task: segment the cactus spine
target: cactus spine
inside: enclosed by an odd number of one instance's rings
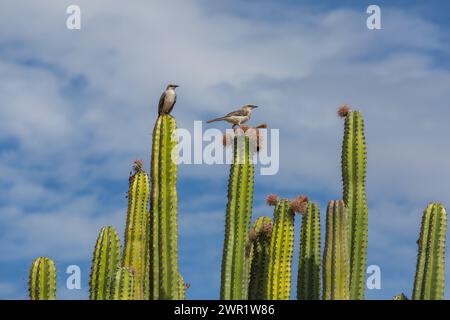
[[[221,276],[221,300],[234,300],[245,299],[247,296],[246,272],[247,268],[245,258],[245,247],[250,226],[253,202],[254,176],[254,166],[252,162],[252,158],[253,154],[249,137],[243,135],[234,137],[234,152],[233,163],[231,166],[228,187],[228,202],[226,212],[225,236],[224,243]]]
[[[112,287],[116,274],[121,262],[121,246],[118,234],[114,228],[110,226],[101,228],[96,244],[93,257],[90,279],[90,300],[112,300]]]
[[[151,221],[150,226],[151,230],[150,241],[150,298],[154,300],[160,299],[167,300],[178,299],[179,291],[178,252],[178,204],[176,184],[177,182],[177,150],[176,121],[171,115],[160,115],[157,120],[153,134],[152,156],[151,163]]]
[[[113,294],[112,296],[112,300],[133,300],[135,295],[135,279],[132,271],[126,268],[121,267],[116,272],[112,290]]]
[[[147,211],[147,204],[149,199],[150,189],[148,176],[143,170],[143,166],[142,161],[136,159],[134,167],[134,173],[130,178],[130,183],[128,195],[128,204],[127,219],[125,231],[125,240],[123,258],[123,267],[127,268],[133,272],[134,276],[134,289],[133,300],[139,300],[148,299],[149,282],[148,267],[149,262],[147,254],[149,235],[149,215]]]
[[[300,253],[297,282],[297,299],[302,300],[320,300],[321,260],[321,240],[320,217],[320,213],[317,204],[310,202],[307,207],[306,212],[303,212],[301,230]]]
[[[413,300],[444,300],[444,284],[445,248],[447,225],[447,216],[446,211],[443,205],[439,203],[431,203],[426,208],[423,215],[420,236],[418,241],[419,249],[417,261],[416,272],[413,293]]]
[[[366,170],[366,144],[364,134],[364,122],[361,111],[351,111],[345,106],[340,109],[339,113],[345,117],[345,128],[342,152],[342,175],[343,181],[344,201],[348,209],[349,233],[349,239],[351,251],[350,282],[350,298],[354,300],[363,300],[364,296],[368,232],[368,211],[365,188]]]
[[[50,258],[44,257],[39,257],[33,261],[30,271],[29,278],[29,294],[31,300],[56,300],[56,270],[54,262]]]
[[[269,255],[271,236],[273,225],[272,220],[268,217],[260,217],[255,222],[249,234],[249,245],[247,254],[248,254],[250,262],[250,275],[248,295],[248,300],[268,300],[268,294],[267,290],[268,286]]]
[[[348,217],[347,210],[343,201],[331,201],[328,203],[326,223],[326,232],[325,245],[323,257],[323,300],[349,300],[349,274],[350,268],[349,264],[348,235]]]
[[[291,288],[291,267],[294,245],[294,212],[288,199],[278,200],[274,210],[274,222],[270,247],[270,257],[268,281],[268,300],[287,300],[290,298]]]

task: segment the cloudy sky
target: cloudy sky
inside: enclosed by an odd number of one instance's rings
[[[266,193],[275,193],[289,198],[306,193],[324,209],[328,200],[341,198],[340,155],[343,122],[335,116],[337,107],[344,103],[364,112],[368,150],[369,249],[367,263],[380,266],[382,273],[382,290],[367,290],[367,298],[389,298],[401,292],[411,295],[421,214],[429,200],[450,204],[450,151],[449,147],[450,85],[449,4],[445,1],[378,1],[382,14],[382,30],[367,30],[367,1],[320,1],[221,1],[98,1],[2,0],[0,9],[0,299],[26,299],[28,269],[34,257],[48,255],[55,259],[58,270],[58,296],[62,299],[87,298],[91,254],[100,226],[114,225],[122,235],[125,221],[127,183],[132,159],[143,158],[148,169],[152,131],[159,97],[166,84],[173,81],[180,85],[178,101],[174,113],[179,127],[191,130],[194,121],[214,117],[245,103],[260,105],[252,119],[253,124],[265,123],[280,130],[280,172],[273,176],[256,176],[254,216],[273,214],[264,202]],[[191,286],[187,298],[218,298],[228,169],[226,165],[184,165],[179,168],[180,269]],[[82,290],[65,290],[66,267],[73,264],[82,267]],[[66,8],[72,4],[80,5],[82,14],[81,31],[66,29]]]

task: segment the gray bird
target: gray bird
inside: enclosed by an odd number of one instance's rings
[[[253,109],[258,108],[257,106],[248,104],[243,106],[239,109],[235,111],[231,112],[224,116],[207,121],[207,123],[210,123],[218,121],[225,121],[229,123],[233,124],[233,128],[236,126],[240,126],[245,123],[249,120]]]
[[[166,114],[170,114],[176,102],[177,98],[177,96],[175,90],[175,89],[180,86],[173,84],[169,84],[166,89],[162,94],[159,101],[158,114],[161,115]]]

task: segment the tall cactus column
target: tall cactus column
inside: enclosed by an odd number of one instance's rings
[[[348,243],[348,225],[347,210],[343,201],[330,201],[327,210],[325,246],[323,256],[323,300],[349,300],[349,276],[350,272]]]
[[[112,300],[113,295],[112,288],[116,274],[122,260],[121,245],[118,234],[114,228],[110,226],[101,228],[96,244],[93,257],[90,279],[90,300]]]
[[[147,300],[149,297],[149,283],[148,266],[149,262],[146,250],[148,249],[147,244],[149,240],[149,214],[147,210],[147,204],[149,199],[150,189],[148,175],[144,172],[142,161],[136,160],[133,168],[135,172],[130,178],[128,197],[128,206],[127,219],[125,231],[125,241],[123,259],[123,266],[133,272],[134,276],[134,287],[133,300]]]
[[[178,204],[176,184],[177,182],[177,150],[176,121],[171,115],[160,115],[157,120],[153,134],[153,139],[151,163],[151,170],[150,233],[150,263],[151,267],[150,274],[150,298],[155,300],[160,299],[167,300],[178,299],[179,291],[178,248]]]
[[[349,240],[351,251],[350,286],[350,299],[355,300],[360,300],[364,299],[368,233],[368,210],[365,187],[367,158],[366,153],[366,144],[364,134],[364,122],[361,111],[351,111],[346,105],[339,109],[338,114],[345,119],[345,127],[342,154],[342,172],[344,199],[343,199],[348,209],[349,233]]]
[[[413,292],[413,300],[444,300],[444,286],[445,248],[447,225],[447,216],[446,211],[442,204],[436,203],[430,203],[423,214],[420,236],[418,241],[419,251],[417,261],[416,273]]]
[[[250,274],[248,299],[253,300],[268,300],[267,289],[267,285],[269,264],[270,260],[269,257],[271,237],[273,226],[272,220],[268,217],[260,217],[255,222],[249,234],[249,244],[247,248],[247,254],[250,261]]]
[[[320,213],[317,204],[309,202],[306,209],[302,213],[302,218],[300,246],[300,255],[298,268],[297,287],[297,298],[300,300],[320,300],[321,268],[321,240]]]
[[[298,211],[298,206],[293,204],[290,200],[285,199],[279,200],[276,195],[269,195],[267,198],[267,204],[275,206],[274,213],[274,221],[269,254],[270,256],[267,287],[269,300],[289,300],[291,292],[291,268],[294,245],[294,223],[295,211]],[[295,204],[304,205],[299,201],[294,201]]]
[[[50,259],[46,257],[41,257],[34,260],[31,267],[29,277],[29,294],[31,300],[56,300],[56,270],[54,262]]]
[[[225,236],[224,243],[221,276],[221,293],[220,295],[222,300],[233,300],[246,299],[248,286],[245,282],[246,263],[245,260],[245,247],[250,226],[253,202],[254,176],[254,166],[251,159],[253,155],[250,140],[246,135],[234,136],[233,148],[234,152],[233,163],[231,166],[228,184],[228,202],[226,212]]]

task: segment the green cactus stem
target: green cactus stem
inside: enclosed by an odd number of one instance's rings
[[[323,300],[349,300],[350,260],[348,246],[348,217],[347,208],[342,200],[330,201],[327,208],[325,245],[323,257]]]
[[[150,264],[151,268],[150,273],[150,299],[156,300],[160,299],[165,300],[169,300],[178,299],[179,291],[178,252],[178,207],[177,190],[176,186],[177,182],[177,148],[176,121],[171,115],[160,115],[157,120],[153,133],[153,139],[151,165],[151,169],[150,234]]]
[[[184,279],[181,273],[179,271],[179,278],[178,285],[179,291],[178,295],[178,300],[185,300],[185,297],[186,285],[184,281]]]
[[[350,299],[355,300],[363,300],[365,292],[365,280],[367,253],[368,229],[368,210],[365,187],[367,158],[366,153],[366,145],[364,133],[364,120],[361,112],[357,111],[352,111],[346,106],[339,108],[338,114],[345,118],[345,126],[342,153],[342,172],[344,201],[348,209],[349,233],[350,261]]]
[[[267,199],[268,205],[275,205],[274,214],[274,220],[271,240],[269,254],[269,265],[267,287],[268,300],[289,300],[291,292],[291,268],[294,245],[294,220],[295,212],[291,202],[286,199],[278,200],[278,196],[270,195]]]
[[[425,210],[423,215],[419,240],[418,241],[418,254],[415,278],[413,292],[413,300],[444,300],[445,264],[445,247],[447,227],[447,216],[446,211],[443,205],[439,203],[430,203]]]
[[[248,286],[246,282],[246,273],[248,269],[245,259],[245,247],[250,226],[253,202],[254,176],[254,166],[252,162],[253,153],[253,149],[248,136],[244,135],[234,137],[234,154],[233,163],[231,166],[228,184],[228,202],[226,211],[225,234],[221,273],[221,291],[220,296],[222,300],[233,300],[246,299],[247,295]]]
[[[112,290],[114,279],[117,271],[120,266],[122,258],[121,251],[122,249],[118,234],[114,228],[110,226],[101,228],[96,244],[93,256],[90,279],[90,300],[111,300],[113,295]]]
[[[268,291],[267,293],[268,285],[269,257],[271,237],[273,226],[272,220],[268,217],[263,216],[256,220],[249,234],[249,244],[247,250],[248,260],[249,258],[250,274],[248,296],[248,300],[268,300]]]
[[[112,294],[112,300],[136,300],[133,298],[135,295],[135,278],[132,271],[127,268],[122,267],[117,270],[113,283]]]
[[[39,257],[33,261],[30,271],[29,278],[29,295],[31,300],[56,300],[56,270],[55,266],[54,261],[49,258],[45,257]]]
[[[134,290],[133,300],[149,300],[149,277],[148,273],[149,267],[148,251],[149,231],[149,214],[147,210],[147,205],[150,193],[149,177],[143,169],[143,163],[139,160],[135,160],[134,169],[134,174],[130,177],[129,181],[128,202],[127,219],[125,231],[125,238],[123,258],[123,266],[133,271],[134,277]]]
[[[320,217],[319,209],[317,204],[309,202],[306,209],[302,214],[302,218],[300,242],[300,255],[298,267],[297,288],[297,299],[302,300],[320,300],[321,278],[321,240]]]

